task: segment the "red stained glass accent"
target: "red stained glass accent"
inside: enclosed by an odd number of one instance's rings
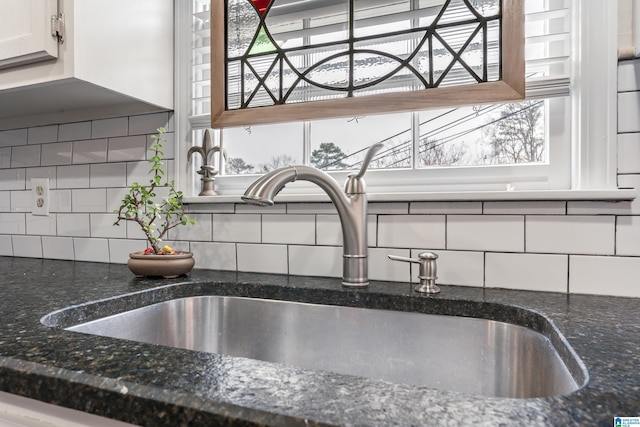
[[[260,14],[264,14],[265,12],[272,0],[250,0],[258,10]]]

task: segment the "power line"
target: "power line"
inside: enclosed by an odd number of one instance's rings
[[[442,139],[438,139],[438,135],[455,128],[463,125],[477,118],[491,113],[498,109],[503,108],[503,105],[489,105],[455,120],[446,123],[439,127],[429,130],[420,136],[420,140],[436,139],[438,143],[428,147],[424,144],[420,144],[424,147],[423,151],[419,149],[419,153],[424,153],[429,150],[442,146],[456,139],[480,130],[492,125],[500,121],[508,119],[532,108],[536,108],[545,101],[541,100],[534,103],[527,104],[515,111],[474,127],[449,135]],[[412,143],[411,139],[406,139],[379,152],[373,159],[374,162],[396,154],[401,153],[406,150],[408,145]],[[329,167],[344,161],[366,151],[369,147],[368,146],[349,154],[347,154],[324,167]],[[454,108],[448,110],[441,114],[424,121],[419,124],[420,127],[446,116],[458,110],[460,108]],[[384,143],[389,141],[411,131],[411,128],[393,134],[379,141]],[[410,154],[402,158],[397,160],[387,165],[389,168],[412,159]],[[352,163],[347,165],[347,169],[354,168],[361,164],[363,160],[357,160]]]

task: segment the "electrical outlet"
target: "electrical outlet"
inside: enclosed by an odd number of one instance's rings
[[[50,202],[49,191],[49,178],[31,178],[32,190],[32,215],[49,216],[49,206]]]

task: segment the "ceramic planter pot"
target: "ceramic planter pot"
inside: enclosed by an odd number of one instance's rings
[[[196,262],[191,252],[181,252],[171,255],[146,255],[141,252],[129,253],[130,258],[127,264],[129,268],[136,277],[142,277],[146,276],[155,277],[174,278],[189,273]]]

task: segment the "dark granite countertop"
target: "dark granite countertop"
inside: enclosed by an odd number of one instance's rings
[[[614,416],[640,416],[640,299],[444,286],[440,295],[428,298],[414,293],[410,284],[373,281],[365,290],[344,289],[338,279],[331,279],[194,270],[189,277],[170,280],[135,279],[125,266],[117,265],[0,257],[0,314],[0,390],[141,425],[257,425],[450,426],[454,425],[611,426]],[[536,320],[542,315],[556,325],[588,369],[588,383],[581,389],[569,395],[527,399],[490,398],[304,369],[241,358],[184,350],[76,333],[43,325],[39,319],[55,310],[98,300],[101,313],[85,312],[86,318],[181,296],[207,294],[258,297],[344,305],[496,318],[540,328]],[[68,320],[62,314],[49,318],[63,326]],[[111,297],[132,293],[119,300]]]

